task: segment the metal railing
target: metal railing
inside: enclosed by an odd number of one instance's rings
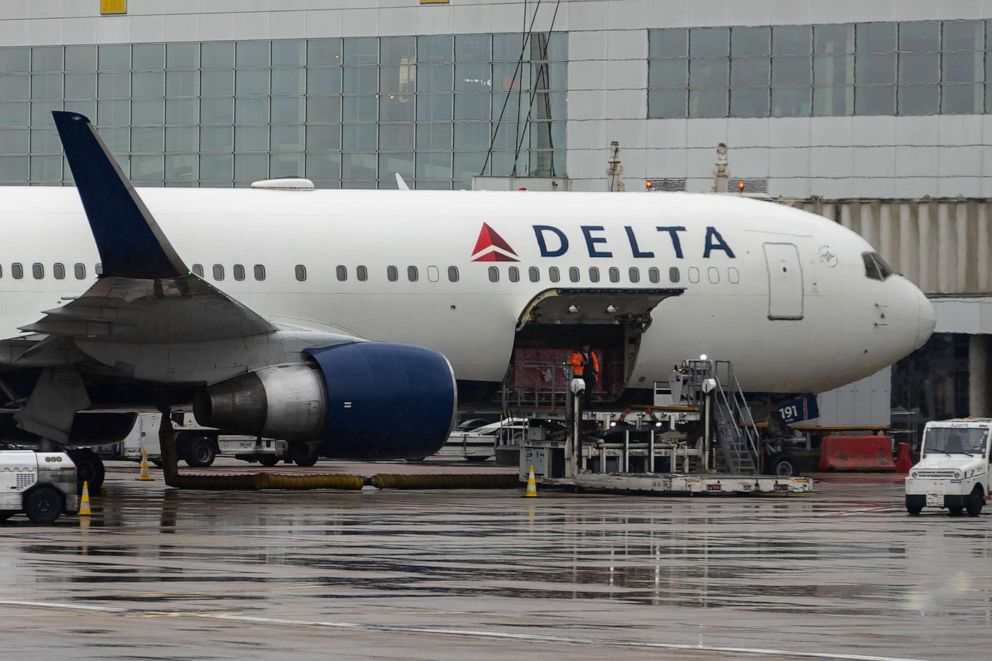
[[[713,375],[717,385],[714,397],[714,417],[717,427],[719,440],[727,470],[736,474],[757,474],[760,469],[760,434],[755,424],[749,407],[732,365],[729,361],[713,361],[714,368]]]

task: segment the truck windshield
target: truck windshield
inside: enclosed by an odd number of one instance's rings
[[[981,454],[985,452],[986,446],[986,440],[989,432],[988,428],[971,428],[957,427],[953,428],[937,427],[932,427],[926,430],[923,453],[937,452],[948,454]]]

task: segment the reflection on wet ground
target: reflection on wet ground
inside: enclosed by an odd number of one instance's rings
[[[844,476],[821,482],[812,497],[683,499],[542,493],[540,499],[521,499],[516,492],[391,492],[215,493],[166,490],[160,482],[136,482],[133,466],[111,466],[107,497],[94,498],[92,521],[64,520],[52,527],[35,527],[19,516],[0,528],[0,607],[6,650],[52,658],[266,658],[289,655],[324,656],[333,649],[343,656],[373,658],[533,658],[567,654],[574,658],[628,657],[715,658],[746,655],[944,658],[985,656],[992,631],[992,516],[953,518],[939,512],[910,519],[901,508],[901,482],[892,476]]]

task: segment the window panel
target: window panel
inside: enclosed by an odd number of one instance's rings
[[[453,77],[454,67],[451,65],[418,65],[416,83],[418,93],[450,92],[453,88],[454,82]]]
[[[462,122],[454,124],[454,147],[458,150],[479,150],[488,149],[490,141],[490,126],[489,122]]]
[[[690,66],[690,87],[696,88],[705,87],[727,86],[729,78],[729,61],[726,59],[692,59]]]
[[[270,157],[270,167],[269,176],[272,178],[289,177],[305,177],[305,154],[301,152],[295,153],[284,153],[272,154]]]
[[[133,155],[130,160],[131,164],[131,178],[148,182],[161,182],[164,178],[164,173],[163,156],[159,155],[151,155],[145,156]]]
[[[236,73],[236,96],[255,96],[264,95],[269,93],[269,70],[238,70]]]
[[[731,89],[730,106],[730,117],[767,117],[769,113],[769,87],[753,87],[751,88],[735,88]]]
[[[378,145],[377,134],[378,127],[376,124],[369,123],[365,124],[347,124],[343,125],[342,136],[342,142],[343,150],[348,151],[375,151]]]
[[[328,125],[326,126],[309,126],[306,130],[306,146],[308,150],[327,150],[336,151],[341,149],[341,129],[340,125]]]
[[[306,121],[306,98],[301,96],[295,97],[272,96],[271,101],[271,122],[292,124],[303,123]]]
[[[903,115],[930,115],[937,114],[940,108],[939,85],[933,84],[931,85],[900,85],[898,89],[898,114]]]
[[[343,60],[346,65],[375,65],[379,63],[379,48],[378,39],[374,37],[361,37],[359,38],[345,38],[343,41]]]
[[[166,47],[166,65],[168,69],[197,69],[200,65],[200,48],[199,44],[195,42],[189,43],[169,43]]]
[[[417,135],[417,146],[418,150],[440,150],[451,149],[453,145],[453,128],[452,124],[448,123],[433,124],[429,123],[418,123],[416,127]]]
[[[983,86],[979,84],[954,84],[952,85],[943,85],[941,91],[941,112],[947,114],[981,114],[983,110]]]
[[[315,180],[333,180],[340,179],[341,173],[341,158],[340,154],[326,154],[316,153],[312,151],[306,154],[306,176]]]
[[[170,97],[195,97],[199,95],[199,73],[195,71],[171,71],[166,74],[166,94]]]
[[[168,99],[166,102],[166,123],[174,125],[177,124],[197,124],[199,117],[199,105],[196,99]]]
[[[984,80],[983,61],[983,52],[944,53],[941,57],[942,71],[942,82],[946,83],[969,82],[980,82]]]
[[[137,70],[161,70],[165,68],[165,44],[134,44],[132,51],[132,69]]]
[[[377,172],[376,168],[377,160],[375,154],[358,154],[352,153],[342,155],[342,178],[346,180],[352,180],[356,181],[367,180],[373,180],[377,178]]]
[[[61,46],[43,46],[32,48],[31,63],[31,71],[36,73],[59,72],[63,71],[63,50]]]
[[[936,52],[940,50],[940,21],[913,21],[911,22],[903,22],[899,24],[899,50],[905,52]]]
[[[731,56],[761,56],[771,54],[771,29],[767,27],[734,27],[731,31]]]
[[[850,55],[826,55],[813,57],[814,84],[820,86],[836,86],[853,84],[854,76],[854,58]]]
[[[235,61],[235,46],[234,42],[203,42],[201,50],[201,65],[203,69],[233,68]]]
[[[492,89],[492,78],[491,65],[487,64],[480,63],[476,64],[457,64],[455,67],[455,90],[465,92],[490,92]]]
[[[188,183],[192,184],[198,181],[198,169],[197,171],[198,160],[196,154],[167,154],[165,157],[165,179],[167,182],[180,183]]]
[[[359,96],[347,96],[343,98],[343,121],[348,122],[354,122],[358,121],[367,122],[374,122],[378,120],[377,111],[378,103],[375,95],[369,95]]]
[[[400,66],[386,66],[380,67],[379,91],[382,93],[390,93],[404,95],[411,95],[417,90],[416,75],[416,67],[413,65],[404,65]]]
[[[30,176],[29,169],[29,160],[27,156],[19,156],[15,157],[5,156],[0,156],[0,182],[6,183],[25,184],[29,181]]]
[[[453,37],[446,35],[438,36],[419,36],[417,39],[417,63],[445,63],[453,61]]]
[[[94,45],[74,45],[65,47],[64,65],[65,71],[75,71],[89,72],[97,70],[97,47]]]
[[[411,152],[402,154],[396,153],[380,153],[379,158],[379,175],[388,180],[392,179],[392,188],[396,187],[394,174],[398,173],[407,180],[414,178],[414,154]]]
[[[131,152],[158,153],[164,151],[164,130],[161,128],[133,128],[131,132]]]
[[[158,71],[153,72],[135,72],[132,76],[132,98],[147,98],[160,97],[164,96],[165,86],[165,76],[164,72]]]
[[[200,154],[200,167],[201,177],[204,181],[213,182],[230,182],[233,178],[233,169],[234,159],[232,154]]]
[[[64,103],[64,109],[67,111],[79,113],[91,118],[96,117],[97,111],[97,102],[94,100],[71,100]]]
[[[57,130],[53,129],[32,129],[30,132],[30,153],[26,149],[24,153],[41,154],[60,154],[63,150],[62,145]],[[27,131],[22,132],[27,135]]]
[[[407,64],[415,61],[416,49],[416,37],[380,37],[380,63],[384,65],[393,64]]]
[[[127,44],[101,44],[98,48],[98,63],[100,71],[126,71],[131,68],[130,59],[131,46]]]
[[[453,114],[453,95],[449,94],[434,94],[430,95],[418,95],[416,106],[417,120],[421,122],[440,122],[451,121]]]
[[[414,96],[410,95],[382,94],[380,97],[380,113],[379,117],[380,121],[415,121],[415,107]]]
[[[271,63],[273,67],[280,67],[284,66],[295,67],[301,67],[306,65],[306,41],[301,39],[274,40],[271,45]]]
[[[845,116],[852,115],[854,111],[854,89],[851,85],[846,87],[814,87],[813,92],[813,114],[817,116]]]
[[[238,68],[247,67],[260,68],[270,66],[269,58],[270,46],[269,42],[264,40],[254,40],[252,41],[240,41],[236,42],[236,63]]]
[[[971,50],[978,51],[985,50],[985,29],[982,21],[976,20],[943,21],[942,28],[942,51],[967,51]]]
[[[858,85],[869,84],[891,84],[896,82],[896,54],[873,54],[865,55],[859,53],[856,57],[856,81]]]
[[[719,57],[729,55],[730,28],[693,28],[690,32],[690,54],[692,58],[709,57]]]
[[[306,94],[306,69],[302,68],[291,68],[289,69],[272,69],[271,77],[272,95],[286,95],[293,96]]]
[[[202,122],[204,124],[234,124],[234,98],[205,98],[200,101]]]
[[[0,48],[0,72],[7,73],[28,72],[30,69],[30,49],[27,47],[9,47],[5,48]]]
[[[30,160],[30,172],[31,180],[35,182],[59,182],[63,179],[62,166],[62,156],[32,156]]]
[[[65,95],[67,99],[96,99],[96,73],[73,73],[65,75]],[[3,79],[0,79],[0,87],[2,87]]]
[[[936,53],[904,53],[899,55],[899,83],[935,83],[940,81],[940,55]]]
[[[772,55],[807,55],[811,53],[812,43],[812,33],[811,26],[774,26],[772,34]]]
[[[35,101],[31,103],[31,122],[32,126],[48,128],[52,126],[52,111],[63,111],[63,102],[59,101]],[[121,102],[110,102],[113,103],[123,103],[126,109],[128,103],[125,101]]]
[[[689,116],[695,118],[707,118],[726,117],[728,113],[728,90],[724,88],[707,88],[703,89],[690,90],[689,101]]]
[[[268,156],[264,154],[235,154],[235,181],[249,182],[266,179],[268,178]]]
[[[487,62],[491,61],[491,40],[490,35],[484,34],[472,34],[470,35],[456,35],[455,40],[455,61],[460,63],[471,62]]]
[[[311,39],[307,41],[307,64],[310,67],[325,66],[336,66],[341,64],[342,60],[342,46],[341,39],[335,38],[328,38],[324,39]]]
[[[793,117],[810,116],[812,107],[810,87],[772,87],[772,105],[771,116],[776,117]]]
[[[307,122],[337,123],[341,121],[341,111],[342,101],[341,97],[336,96],[334,97],[309,97],[307,100]]]
[[[456,152],[453,156],[453,179],[470,181],[472,177],[484,175],[484,168],[486,157],[486,152],[481,151],[477,152]]]
[[[413,151],[415,138],[414,124],[380,124],[380,140],[379,147],[381,151]]]
[[[851,54],[855,52],[855,35],[854,24],[830,24],[828,25],[816,25],[813,32],[814,46],[814,53],[821,55],[838,55]]]
[[[98,77],[98,94],[100,98],[128,98],[130,95],[130,73],[100,73]]]
[[[200,130],[200,149],[206,152],[229,152],[233,151],[233,144],[234,140],[233,127],[229,126],[219,126],[217,127],[202,127]]]
[[[166,129],[166,152],[196,152],[199,148],[199,129],[196,127],[170,127]]]
[[[768,87],[770,83],[770,60],[766,57],[759,58],[736,58],[732,61],[731,72],[731,84],[735,87],[754,87],[761,86]]]
[[[239,152],[252,151],[250,152],[268,151],[268,146],[269,130],[267,126],[236,126],[235,131],[235,151]]]
[[[235,119],[238,124],[263,124],[269,122],[269,101],[268,97],[251,97],[247,98],[237,98],[235,102]]]
[[[3,145],[2,153],[9,154],[27,154],[31,153],[30,137],[31,133],[25,129],[0,129],[0,145]]]
[[[130,129],[121,127],[123,128],[101,128],[100,133],[102,138],[107,146],[113,154],[126,154],[130,149]]]
[[[811,61],[809,57],[773,57],[772,62],[772,78],[773,86],[791,86],[795,85],[810,86],[812,82]]]
[[[856,26],[856,53],[886,53],[896,51],[897,41],[897,23],[861,23]]]
[[[307,72],[307,93],[313,95],[318,95],[337,94],[341,92],[342,86],[342,68],[330,68],[320,69],[310,68]]]
[[[305,127],[300,125],[273,125],[271,128],[271,151],[304,151],[305,147]]]
[[[102,100],[98,102],[98,123],[101,127],[106,126],[125,126],[130,124],[130,105],[128,101],[104,101]]]
[[[202,81],[202,95],[205,97],[225,97],[234,95],[234,72],[231,70],[218,70],[216,71],[206,70],[201,73]]]
[[[6,100],[17,99],[29,99],[31,95],[30,75],[4,75],[0,77],[0,99]]]
[[[653,60],[649,62],[649,88],[672,87],[685,87],[688,83],[688,59],[664,59],[662,60]]]
[[[455,107],[455,119],[460,120],[470,120],[481,121],[490,119],[490,110],[491,96],[482,94],[456,94],[454,99]]]
[[[343,68],[343,91],[347,94],[376,94],[379,90],[379,67],[349,67],[347,66]]]
[[[894,84],[884,86],[860,86],[856,88],[855,99],[855,113],[859,115],[894,115],[896,108],[896,88]]]

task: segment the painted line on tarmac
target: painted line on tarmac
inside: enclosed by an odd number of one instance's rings
[[[507,640],[541,643],[553,643],[586,646],[607,646],[646,649],[713,652],[781,657],[786,656],[805,658],[836,659],[847,661],[925,661],[921,659],[855,654],[807,652],[765,648],[755,648],[626,640],[599,639],[501,632],[480,630],[392,625],[384,625],[291,619],[203,612],[199,613],[137,609],[78,604],[13,600],[0,600],[0,605],[36,608],[88,611],[128,615],[184,617],[249,623],[393,633],[420,634],[473,638]]]

